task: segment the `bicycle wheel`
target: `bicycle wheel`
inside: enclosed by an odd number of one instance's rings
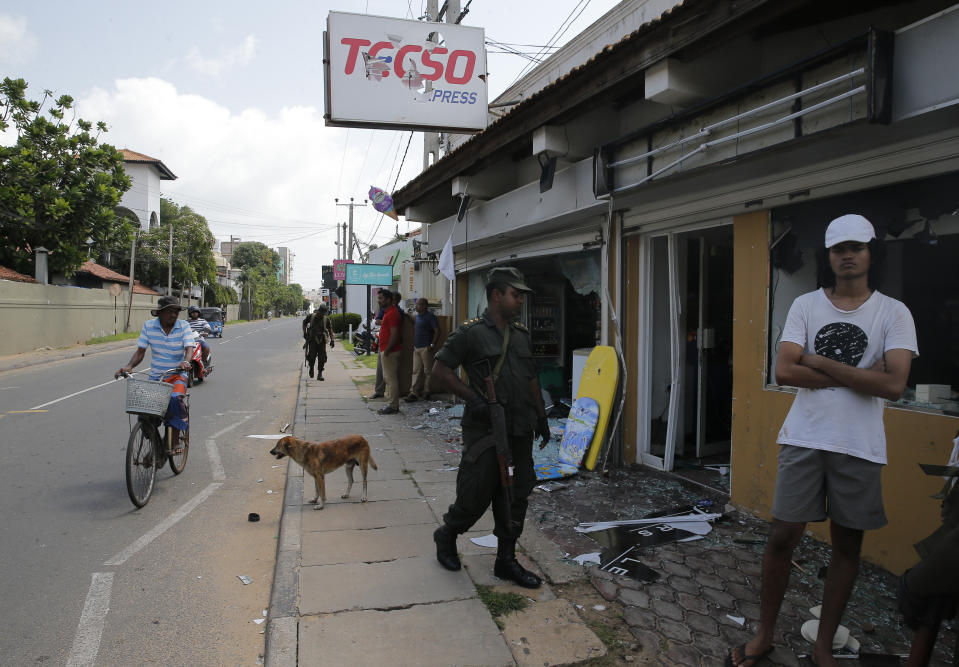
[[[156,432],[154,428],[138,419],[129,436],[126,458],[126,483],[129,496],[134,505],[139,509],[148,503],[154,484],[156,472],[156,456],[159,449]]]
[[[169,445],[169,461],[171,470],[177,475],[181,473],[185,467],[189,452],[189,428],[185,431],[179,431],[179,447],[182,451],[176,453],[178,448],[175,443],[169,443],[170,436],[174,429],[167,427],[166,432],[165,443]],[[189,403],[186,396],[183,401],[186,412],[187,423],[189,426]]]

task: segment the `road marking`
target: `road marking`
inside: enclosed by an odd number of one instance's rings
[[[49,410],[41,409],[30,409],[28,410],[11,410],[6,414],[19,414],[40,413],[45,413]]]
[[[223,484],[215,481],[159,524],[109,560],[104,563],[108,566],[117,566],[122,564],[187,515]]]
[[[95,664],[109,607],[114,575],[111,571],[102,573],[93,573],[91,583],[81,615],[76,634],[67,663],[67,667],[91,666]]]
[[[217,432],[210,437],[215,439],[228,432],[236,428],[251,418],[252,418],[252,414],[250,414],[239,421]],[[253,411],[254,414],[259,411]]]
[[[31,410],[35,410],[49,406],[62,401],[82,394],[114,383],[117,381],[115,380],[110,380],[110,381],[82,390],[40,405],[32,407]]]
[[[207,439],[206,444],[208,457],[210,461],[212,469],[213,479],[217,481],[221,481],[225,480],[225,472],[214,439]]]

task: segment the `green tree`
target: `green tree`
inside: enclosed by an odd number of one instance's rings
[[[143,237],[137,252],[138,264],[135,276],[147,285],[167,285],[170,262],[170,231],[172,225],[173,235],[173,284],[175,288],[185,289],[195,285],[210,285],[216,283],[216,266],[212,251],[215,239],[208,226],[205,218],[186,206],[179,206],[168,199],[160,199],[160,224],[146,233]]]
[[[0,146],[0,227],[6,240],[0,247],[0,264],[28,274],[33,272],[34,250],[42,246],[49,250],[50,271],[73,274],[90,252],[86,241],[110,237],[116,223],[114,209],[131,182],[123,170],[123,158],[113,146],[99,143],[99,136],[108,130],[104,122],[91,123],[75,116],[72,97],[64,95],[53,100],[53,93],[46,89],[40,101],[28,100],[26,94],[28,85],[24,80],[5,77],[0,85],[0,131],[12,130],[17,139],[12,146]],[[43,112],[48,101],[52,105]]]

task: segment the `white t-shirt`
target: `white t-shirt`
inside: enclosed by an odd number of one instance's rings
[[[790,308],[781,338],[781,342],[793,342],[803,347],[804,353],[813,353],[860,368],[869,368],[877,362],[885,351],[893,349],[908,349],[918,356],[915,326],[911,315],[904,303],[875,291],[861,306],[852,311],[839,310],[829,299],[823,289],[799,296]],[[793,445],[842,453],[882,464],[886,464],[886,443],[883,422],[884,399],[860,393],[845,386],[819,389],[800,388],[778,436],[777,443]]]

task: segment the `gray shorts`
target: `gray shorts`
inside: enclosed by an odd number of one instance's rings
[[[790,522],[819,522],[828,518],[839,525],[856,530],[868,530],[880,528],[887,523],[882,500],[881,471],[884,465],[844,454],[790,445],[781,445],[772,514],[778,520]]]

